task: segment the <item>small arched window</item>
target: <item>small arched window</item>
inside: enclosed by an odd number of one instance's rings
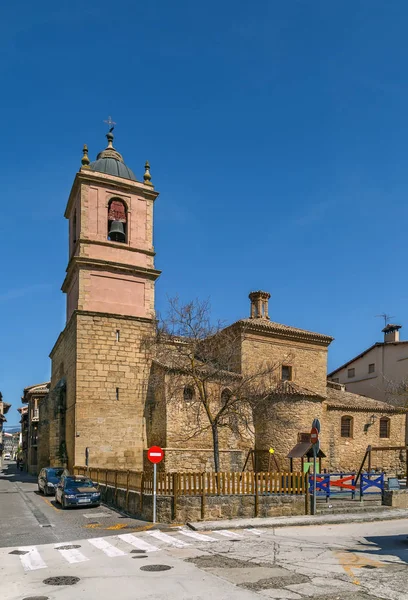
[[[341,437],[348,438],[352,438],[353,436],[353,418],[350,416],[343,416],[341,419]]]
[[[108,229],[107,234],[108,240],[123,243],[127,243],[127,214],[126,205],[121,200],[113,199],[109,202],[108,209]]]
[[[190,401],[194,400],[195,392],[193,387],[189,385],[188,385],[184,387],[183,395],[184,397],[184,401],[188,402],[192,402]]]
[[[379,437],[382,438],[389,438],[390,436],[390,419],[386,417],[382,417],[380,420],[379,431]]]

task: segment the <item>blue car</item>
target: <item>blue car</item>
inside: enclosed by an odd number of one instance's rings
[[[71,476],[67,475],[62,477],[56,489],[55,496],[55,501],[61,504],[62,508],[66,508],[74,506],[100,506],[101,495],[99,490],[93,482],[89,478],[82,476]]]
[[[67,470],[61,467],[51,467],[47,468],[43,468],[40,472],[38,476],[38,492],[47,495],[54,495],[57,486],[62,476],[69,474]]]

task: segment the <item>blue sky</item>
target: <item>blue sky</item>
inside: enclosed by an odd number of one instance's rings
[[[91,159],[105,146],[105,119],[111,114],[117,123],[115,144],[140,179],[146,158],[150,160],[153,182],[161,194],[156,204],[155,225],[156,266],[164,272],[157,284],[157,309],[164,312],[167,296],[178,294],[183,300],[211,297],[214,318],[229,322],[249,314],[248,293],[254,289],[269,290],[271,319],[335,336],[328,353],[331,370],[382,337],[382,320],[374,316],[385,311],[403,325],[402,338],[406,338],[408,287],[406,274],[408,203],[408,101],[406,28],[408,8],[406,1],[290,1],[258,0],[256,9],[243,0],[195,2],[184,0],[116,1],[55,3],[24,0],[1,7],[0,70],[2,93],[1,157],[0,286],[1,335],[0,390],[13,407],[8,416],[9,426],[17,423],[22,388],[50,377],[49,353],[64,324],[65,299],[60,289],[67,261],[67,225],[63,214],[70,187],[80,164],[82,144],[88,143]]]

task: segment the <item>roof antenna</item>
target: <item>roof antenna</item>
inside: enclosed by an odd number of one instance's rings
[[[386,327],[388,323],[389,323],[391,319],[395,318],[395,316],[391,316],[387,314],[385,312],[379,315],[374,316],[376,317],[379,317],[384,319],[384,327]]]

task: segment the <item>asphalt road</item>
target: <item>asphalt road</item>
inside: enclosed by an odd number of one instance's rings
[[[185,527],[156,526],[129,518],[106,507],[63,511],[53,506],[52,499],[38,495],[35,480],[16,472],[11,464],[0,479],[0,600],[25,600],[33,597],[60,600],[76,598],[104,600],[256,600],[271,598],[286,600],[306,600],[311,597],[321,600],[408,600],[408,519],[338,525],[205,531],[194,532]]]
[[[63,510],[60,505],[56,503],[53,496],[45,496],[38,492],[37,479],[17,470],[15,463],[11,461],[6,464],[0,475],[0,547],[7,547],[13,545],[32,545],[68,541],[82,538],[86,539],[103,535],[113,535],[119,531],[140,531],[152,526],[148,523],[125,515],[103,505],[99,507],[82,507]]]

